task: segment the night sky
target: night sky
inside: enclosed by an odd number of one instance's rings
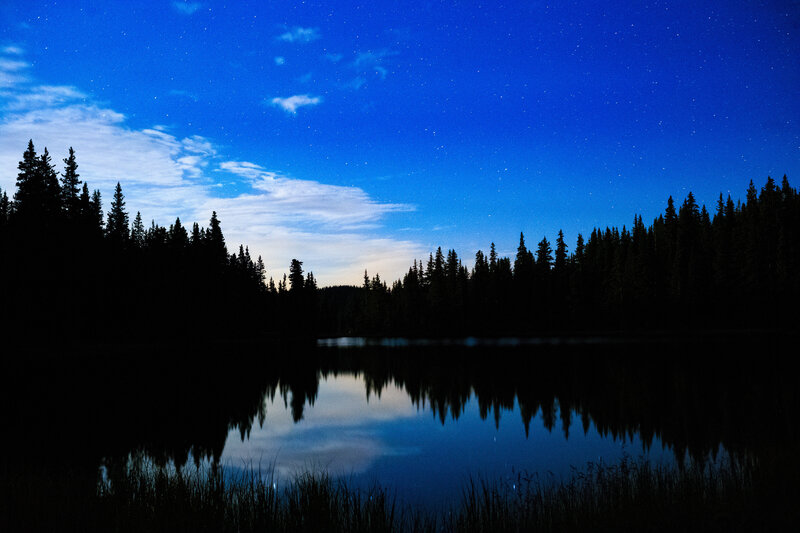
[[[578,232],[589,234],[594,226],[629,225],[637,212],[648,223],[662,211],[670,194],[680,202],[690,190],[712,209],[720,191],[741,198],[751,178],[760,188],[768,175],[800,184],[800,2],[384,2],[352,3],[208,1],[54,2],[3,0],[0,4],[0,187],[13,192],[18,163],[30,137],[39,151],[47,145],[60,170],[69,145],[75,148],[80,174],[109,201],[115,182],[121,181],[129,211],[166,226],[176,218],[206,225],[212,210],[218,211],[231,252],[242,242],[264,257],[270,275],[281,276],[294,256],[324,284],[359,283],[365,269],[392,280],[435,247],[455,248],[469,265],[475,252],[495,241],[501,254],[513,255],[522,230],[531,245],[563,228],[571,251]]]

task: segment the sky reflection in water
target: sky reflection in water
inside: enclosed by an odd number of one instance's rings
[[[644,455],[656,463],[673,462],[672,451],[662,449],[661,441],[655,439],[650,450],[644,450],[640,438],[622,439],[600,435],[592,422],[585,434],[580,417],[573,414],[568,439],[564,433],[559,412],[553,430],[548,432],[540,412],[531,422],[528,438],[516,402],[513,411],[502,410],[498,428],[491,412],[485,420],[481,419],[478,404],[473,394],[457,421],[449,415],[443,425],[428,405],[417,407],[403,389],[395,386],[385,387],[379,397],[373,393],[368,396],[362,376],[341,375],[320,380],[318,396],[314,404],[306,406],[303,419],[295,423],[282,398],[267,399],[267,415],[262,427],[255,421],[251,434],[243,440],[237,428],[230,431],[221,460],[227,469],[253,468],[274,469],[278,483],[306,470],[323,470],[363,487],[376,482],[395,490],[402,500],[444,504],[460,497],[461,490],[471,477],[513,481],[520,470],[558,478],[570,475],[572,467],[584,468],[588,462],[615,463],[626,453],[634,457]]]

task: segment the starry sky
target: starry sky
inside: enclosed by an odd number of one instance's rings
[[[264,259],[270,274],[279,278],[295,256],[324,284],[359,283],[365,269],[393,280],[436,247],[455,248],[469,265],[475,252],[495,241],[501,254],[513,255],[522,230],[531,246],[563,229],[571,250],[578,235],[598,226],[631,224],[635,213],[650,221],[662,211],[670,194],[680,202],[689,191],[712,208],[720,191],[742,198],[750,178],[760,187],[768,175],[798,183],[800,172],[800,2],[606,2],[397,2],[171,1],[108,2],[5,0],[0,4],[0,187],[13,192],[17,164],[30,137],[39,151],[47,145],[59,167],[70,145],[75,148],[80,174],[109,201],[116,181],[121,181],[129,211],[166,226],[176,218],[206,225],[212,209],[218,212],[230,249],[243,242]]]

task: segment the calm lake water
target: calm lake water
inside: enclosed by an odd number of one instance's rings
[[[521,471],[559,478],[570,476],[573,467],[584,468],[588,462],[617,463],[624,454],[636,457],[643,456],[657,463],[672,463],[675,455],[656,438],[646,450],[638,434],[614,436],[609,433],[601,434],[593,421],[585,428],[579,414],[572,409],[566,419],[572,421],[566,428],[558,405],[555,410],[556,426],[548,428],[540,411],[530,422],[527,434],[517,401],[511,408],[501,408],[483,418],[473,393],[455,418],[450,412],[443,422],[430,404],[413,402],[403,387],[392,384],[383,389],[380,395],[370,394],[363,375],[344,374],[321,379],[314,404],[305,407],[302,419],[296,422],[283,398],[266,399],[266,416],[261,425],[255,420],[250,434],[243,437],[236,428],[229,432],[220,462],[231,472],[253,466],[274,469],[276,481],[291,480],[294,473],[321,469],[359,487],[376,483],[393,488],[401,499],[415,504],[456,500],[470,478],[500,481],[512,487]]]
[[[357,487],[380,483],[404,501],[440,506],[455,501],[470,479],[513,485],[520,473],[559,480],[592,463],[617,464],[623,456],[669,465],[692,461],[711,461],[722,456],[750,459],[797,447],[800,380],[791,363],[797,339],[792,336],[746,335],[683,338],[516,339],[440,341],[342,339],[315,344],[251,343],[102,347],[89,352],[29,354],[12,359],[0,377],[0,412],[8,438],[0,439],[2,468],[10,470],[57,469],[96,471],[101,464],[111,472],[133,456],[145,455],[158,464],[192,468],[192,464],[220,464],[231,477],[251,468],[273,473],[275,484],[288,483],[297,472],[322,470]],[[732,357],[744,350],[751,358]]]

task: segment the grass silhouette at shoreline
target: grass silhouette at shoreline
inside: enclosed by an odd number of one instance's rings
[[[88,486],[67,475],[50,477],[23,475],[6,481],[4,529],[111,531],[457,531],[469,532],[502,531],[668,530],[747,531],[775,529],[798,523],[793,470],[783,465],[724,460],[712,467],[694,463],[684,468],[659,466],[627,457],[615,465],[591,463],[562,482],[521,472],[513,483],[473,479],[464,487],[460,501],[438,511],[416,509],[399,501],[387,487],[355,488],[323,472],[302,473],[278,487],[271,476],[252,469],[235,476],[226,475],[220,466],[178,469],[160,466],[140,458],[110,474],[112,481],[102,475],[95,479],[94,490],[78,490]]]

